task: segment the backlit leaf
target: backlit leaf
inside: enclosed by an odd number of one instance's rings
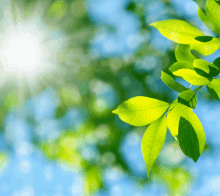
[[[170,107],[171,108],[168,113],[167,116],[167,124],[170,131],[173,136],[176,137],[178,136],[178,132],[180,117],[182,117],[186,119],[191,124],[195,131],[199,142],[199,150],[201,155],[205,145],[205,135],[204,130],[200,121],[197,116],[192,110],[192,109],[180,103],[174,102],[173,102]]]
[[[215,0],[216,3],[220,5],[220,0]]]
[[[207,84],[210,83],[211,79],[209,78],[204,77],[199,75],[199,74],[196,73],[196,71],[189,69],[180,69],[172,73],[174,74],[174,75],[182,77],[184,79],[191,84],[197,86],[202,86]]]
[[[181,92],[187,90],[187,88],[179,83],[175,81],[174,81],[173,77],[166,73],[162,71],[161,74],[161,78],[164,83],[172,89],[178,92]]]
[[[208,0],[206,1],[205,12],[198,8],[198,15],[200,19],[204,22],[206,26],[214,32],[220,34],[220,5],[214,0]]]
[[[142,141],[141,147],[143,156],[147,167],[147,175],[149,176],[150,171],[154,162],[162,149],[165,142],[167,129],[167,120],[165,116],[163,116],[154,122],[150,125],[149,126],[144,134]]]
[[[178,62],[179,61],[185,61],[192,62],[196,59],[192,54],[190,51],[190,46],[188,45],[180,44],[176,46],[175,51],[175,56]]]
[[[189,107],[194,109],[196,106],[197,102],[197,98],[196,91],[193,91],[190,89],[187,90],[182,92],[178,95],[178,102],[183,104]]]
[[[200,36],[203,36],[204,34],[200,32],[197,28],[186,22],[182,20],[170,19],[172,20],[167,20],[155,22],[150,24],[152,26],[153,26],[159,30],[162,35],[171,40],[177,43],[184,44],[190,44],[197,41],[193,38]]]
[[[193,69],[191,70],[195,69],[193,67],[193,63],[184,61],[180,61],[182,62],[177,62],[173,64],[169,67],[169,69],[172,73],[180,69]]]
[[[210,78],[218,75],[219,73],[219,68],[213,64],[210,63],[204,60],[200,59],[196,59],[193,63],[194,69],[198,74],[204,77],[206,77]]]
[[[212,38],[212,40],[211,41],[203,42],[205,41],[200,41],[192,42],[194,43],[190,44],[190,48],[191,50],[195,50],[202,54],[203,55],[209,55],[217,51],[220,47],[220,39],[218,38]]]
[[[215,99],[220,100],[220,79],[213,79],[212,82],[211,82],[206,86],[208,91],[209,91],[209,92]]]
[[[195,131],[193,127],[190,122],[185,119],[186,118],[180,117],[179,126],[179,131],[178,136],[179,144],[181,149],[185,155],[191,158],[196,162],[200,155],[199,146],[199,142]]]
[[[163,101],[147,97],[142,96],[138,96],[130,99],[126,101],[119,105],[117,109],[113,111],[113,113],[118,114],[120,118],[120,119],[129,124],[136,126],[142,126],[147,125],[153,122],[163,115],[163,114],[167,109],[169,106],[169,104]]]

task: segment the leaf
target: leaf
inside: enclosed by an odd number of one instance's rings
[[[204,42],[208,42],[212,40],[214,38],[210,36],[199,36],[194,38],[194,39],[198,40],[196,41]]]
[[[174,137],[178,136],[178,129],[180,117],[181,116],[183,115],[185,111],[192,111],[192,109],[182,104],[177,102],[178,101],[176,101],[172,103],[169,109],[167,116],[167,124],[170,131],[173,136]]]
[[[219,68],[220,70],[220,57],[216,58],[213,62],[213,64]]]
[[[215,0],[215,1],[219,6],[220,4],[220,0]]]
[[[164,83],[169,87],[174,90],[178,92],[181,92],[187,90],[187,88],[179,83],[175,81],[174,81],[173,77],[166,73],[162,71],[161,74],[161,78]]]
[[[182,62],[177,62],[173,64],[169,67],[169,69],[172,73],[180,69],[192,69],[193,71],[194,67],[193,69],[193,64],[191,62],[181,61]]]
[[[217,3],[213,0],[207,0],[206,2],[205,11],[202,11],[199,7],[198,10],[198,15],[200,19],[204,22],[206,26],[214,32],[218,34],[220,34],[220,7],[218,3]]]
[[[217,51],[220,47],[220,40],[219,38],[215,38],[213,37],[211,41],[204,42],[202,41],[197,41],[191,44],[190,43],[190,48],[191,50],[195,50],[202,54],[203,55],[209,55]]]
[[[183,104],[191,108],[195,109],[196,107],[197,102],[197,98],[196,91],[193,91],[190,89],[187,90],[182,92],[178,95],[178,102]]]
[[[196,59],[192,54],[190,51],[190,46],[188,45],[179,44],[175,49],[175,56],[178,62],[179,61],[185,61],[192,62]]]
[[[177,137],[178,133],[179,124],[180,118],[181,117],[185,118],[186,120],[190,122],[190,123],[193,127],[195,131],[199,142],[199,146],[200,154],[201,154],[204,148],[205,144],[205,135],[204,130],[200,121],[196,115],[192,110],[192,109],[180,103],[174,102],[173,102],[170,107],[171,108],[168,112],[167,117],[167,124],[169,129],[171,133],[174,137]]]
[[[205,7],[206,0],[192,0],[195,1],[197,3],[200,8],[200,9],[204,11]]]
[[[213,64],[210,63],[204,60],[200,59],[196,59],[193,63],[194,69],[198,74],[204,77],[210,78],[218,75],[219,73],[219,68]]]
[[[207,84],[210,83],[211,79],[209,78],[204,77],[197,74],[196,71],[189,69],[180,69],[172,73],[174,74],[174,75],[182,77],[184,79],[191,84],[197,86],[202,86]]]
[[[197,161],[200,155],[199,146],[199,142],[195,131],[193,127],[190,122],[185,119],[186,118],[180,117],[179,126],[179,131],[178,135],[179,143],[181,149],[185,155],[193,159],[195,163]]]
[[[220,100],[220,79],[213,79],[212,82],[207,85],[206,84],[207,89],[209,92],[215,99]]]
[[[142,152],[147,169],[147,175],[149,176],[150,171],[154,162],[162,149],[165,142],[167,129],[167,120],[165,116],[163,116],[154,122],[150,125],[149,126],[144,134],[141,145]]]
[[[126,101],[119,105],[117,109],[113,111],[113,113],[118,114],[121,120],[129,124],[136,126],[142,126],[147,125],[153,122],[163,115],[163,114],[167,109],[169,106],[169,104],[165,102],[155,99],[147,97],[142,96],[138,96],[130,99]]]
[[[204,34],[200,32],[197,28],[186,22],[182,20],[170,19],[172,20],[165,20],[152,23],[149,25],[153,26],[159,30],[162,35],[171,40],[177,43],[184,44],[190,44],[197,41],[194,38],[198,36],[203,36]]]

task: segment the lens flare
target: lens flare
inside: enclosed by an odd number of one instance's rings
[[[1,45],[1,53],[0,51],[1,57],[2,65],[5,72],[10,73],[23,73],[30,76],[40,72],[43,67],[42,64],[42,59],[43,55],[40,40],[29,33],[20,32],[18,33],[13,33],[6,37],[3,41]]]

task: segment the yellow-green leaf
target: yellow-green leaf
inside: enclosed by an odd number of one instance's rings
[[[175,49],[175,56],[177,61],[185,61],[192,62],[196,59],[192,53],[190,51],[190,45],[179,44]]]
[[[198,36],[203,36],[204,34],[200,32],[197,28],[186,22],[182,20],[170,19],[172,20],[167,20],[155,22],[150,24],[152,26],[153,26],[159,30],[162,35],[171,40],[177,43],[184,44],[190,44],[197,41],[194,38]]]
[[[209,91],[209,92],[215,99],[220,100],[220,79],[213,79],[212,82],[211,82],[206,86],[208,91]]]
[[[154,162],[162,149],[165,142],[167,129],[167,120],[165,116],[163,116],[154,122],[150,125],[149,126],[144,134],[142,141],[141,147],[143,156],[147,167],[147,175],[149,176],[150,171]]]
[[[214,32],[218,34],[220,34],[220,5],[213,0],[207,0],[206,3],[205,10],[205,14],[199,7],[198,10],[198,15],[200,19],[204,22],[206,26]]]
[[[218,75],[219,73],[219,68],[213,64],[210,63],[204,60],[200,59],[195,59],[193,63],[194,69],[198,74],[204,77],[206,77],[210,78]]]
[[[166,73],[162,71],[161,74],[161,78],[164,83],[172,89],[178,92],[181,92],[187,90],[187,88],[181,84],[175,81],[174,81],[173,77]]]
[[[163,101],[147,97],[142,96],[138,96],[130,99],[126,101],[119,105],[117,109],[113,111],[113,113],[118,114],[121,120],[129,124],[136,126],[142,126],[147,125],[153,122],[162,116],[169,106],[169,104]]]
[[[218,38],[214,38],[213,36],[212,40],[207,42],[197,41],[190,44],[190,48],[191,50],[195,50],[202,54],[203,55],[209,55],[217,51],[220,47],[220,39]]]
[[[209,78],[204,77],[199,75],[199,74],[196,73],[196,71],[189,69],[180,69],[172,73],[174,74],[174,75],[182,77],[184,79],[191,84],[197,86],[202,86],[207,84],[210,83],[211,79]]]
[[[178,136],[178,132],[180,117],[182,117],[186,119],[186,120],[190,122],[195,131],[199,142],[199,146],[200,154],[201,154],[204,148],[205,144],[205,135],[204,130],[200,121],[197,116],[192,110],[192,109],[180,103],[175,102],[170,106],[171,108],[167,115],[167,124],[170,131],[173,136],[176,137]]]
[[[178,102],[183,104],[189,107],[194,109],[196,106],[197,102],[197,98],[196,91],[193,91],[190,89],[187,90],[182,92],[178,95]]]
[[[191,70],[195,69],[193,67],[193,63],[185,61],[179,61],[181,62],[177,62],[173,64],[169,67],[169,69],[172,73],[180,69],[193,69]]]

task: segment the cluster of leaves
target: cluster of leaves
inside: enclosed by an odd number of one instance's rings
[[[190,24],[184,21],[172,19],[152,23],[151,25],[159,30],[162,35],[178,44],[175,50],[175,54],[177,62],[170,66],[168,72],[162,72],[161,77],[162,81],[168,86],[179,93],[178,98],[170,104],[163,101],[147,97],[139,96],[130,99],[122,103],[113,113],[118,114],[121,120],[134,126],[142,126],[149,125],[142,139],[142,152],[147,168],[148,177],[154,162],[162,149],[166,138],[167,126],[171,133],[178,141],[181,149],[185,155],[191,158],[196,162],[203,151],[205,144],[205,133],[202,125],[195,113],[191,110],[196,108],[197,100],[197,93],[204,85],[211,95],[218,100],[220,100],[220,79],[216,79],[220,72],[220,57],[216,59],[211,63],[201,59],[197,59],[189,50],[195,50],[203,55],[209,55],[220,49],[220,38],[207,36]],[[218,1],[212,0],[207,0],[204,4],[198,3],[198,14],[201,20],[215,33],[220,34],[220,5]],[[174,80],[175,75],[191,84],[189,88],[186,87]]]

